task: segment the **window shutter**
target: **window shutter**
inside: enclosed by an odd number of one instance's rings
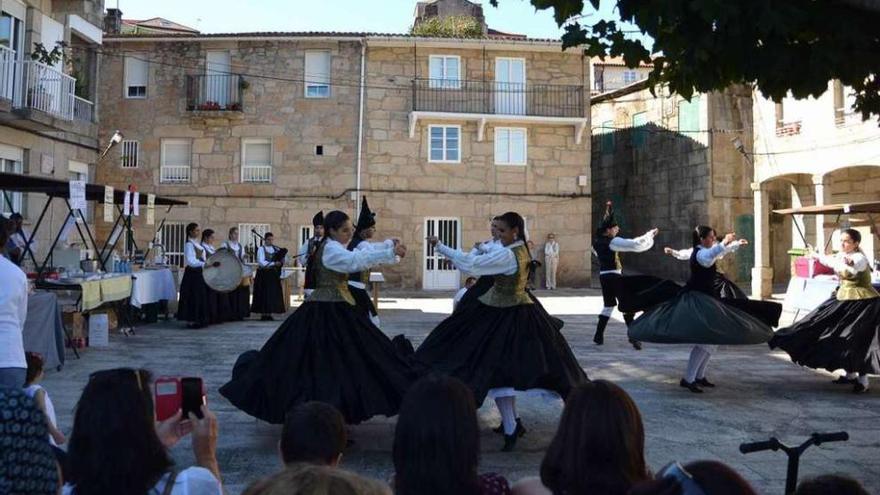
[[[141,59],[141,55],[134,54],[125,58],[125,78],[127,87],[134,86],[147,86],[148,72],[148,66],[147,62]]]
[[[165,143],[163,161],[163,165],[176,166],[189,166],[191,161],[191,143],[188,141],[174,141]]]
[[[271,165],[271,144],[267,141],[259,141],[255,142],[245,142],[245,166],[262,166]]]
[[[316,51],[312,52],[306,52],[305,59],[305,76],[307,84],[323,84],[325,85],[330,83],[330,53],[326,51]]]

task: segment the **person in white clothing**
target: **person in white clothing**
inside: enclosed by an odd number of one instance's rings
[[[458,290],[453,299],[453,312],[455,310],[461,300],[470,288],[474,286],[477,280],[474,276],[469,276],[465,281],[464,287]]]
[[[556,281],[556,276],[559,260],[559,246],[555,234],[551,232],[547,235],[547,239],[544,246],[545,270],[546,281],[545,279],[546,288],[550,290],[554,290],[557,288]]]
[[[311,271],[307,271],[310,258],[314,255],[318,245],[324,236],[324,229],[323,225],[324,219],[323,211],[319,211],[312,219],[313,229],[313,236],[304,242],[300,248],[297,257],[297,261],[300,266],[306,269],[303,286],[304,290],[304,294],[307,298],[313,292],[315,280],[310,275]]]
[[[0,278],[3,282],[0,286],[0,387],[21,388],[25,383],[27,367],[23,343],[23,331],[27,313],[28,285],[26,276],[22,270],[5,257],[0,256]],[[8,238],[8,220],[0,218],[0,251],[5,250]]]
[[[399,239],[388,239],[383,242],[372,242],[376,230],[375,214],[370,209],[365,195],[362,200],[361,210],[355,228],[355,233],[346,248],[352,251],[362,251],[383,250],[395,246],[395,241],[399,242]],[[365,285],[369,282],[370,269],[349,274],[349,289],[356,302],[357,306],[361,312],[370,318],[374,325],[381,328],[381,322],[376,309]]]
[[[62,444],[66,442],[66,437],[57,426],[57,419],[53,403],[47,391],[38,383],[42,381],[44,374],[44,361],[38,353],[26,352],[27,370],[27,375],[24,390],[27,395],[32,398],[46,417],[50,443],[55,446]]]
[[[32,235],[28,230],[23,227],[23,216],[19,213],[14,213],[8,218],[12,223],[12,233],[9,239],[15,247],[15,264],[20,265],[28,256],[36,256],[37,242],[35,239],[31,239]]]
[[[271,232],[267,232],[264,237],[264,245],[259,248],[257,252],[258,270],[255,278],[253,300],[250,311],[257,314],[262,314],[261,321],[273,321],[272,313],[282,313],[286,311],[283,292],[280,277],[287,250],[274,245],[274,237]]]
[[[228,234],[228,239],[221,244],[221,248],[232,252],[241,263],[245,270],[245,275],[242,279],[242,283],[233,291],[228,296],[228,318],[234,321],[240,321],[246,318],[250,315],[250,268],[245,265],[245,256],[244,247],[239,241],[239,229],[236,227],[230,227]]]

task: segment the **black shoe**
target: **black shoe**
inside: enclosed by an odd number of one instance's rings
[[[642,346],[640,342],[636,340],[630,339],[629,340],[630,344],[632,345],[635,350],[642,350]]]
[[[604,332],[606,328],[608,322],[610,318],[609,317],[600,315],[598,318],[598,322],[597,324],[596,331],[593,338],[594,343],[598,345],[603,345],[604,341]]]
[[[716,385],[710,382],[704,377],[704,378],[697,379],[694,383],[700,386],[705,387],[713,388],[717,386]]]
[[[831,382],[835,384],[848,385],[852,385],[857,384],[858,380],[854,378],[849,378],[844,375],[843,375],[838,378],[835,380]]]
[[[516,418],[516,426],[515,430],[513,434],[518,437],[522,437],[528,432],[522,425],[521,418]],[[493,428],[493,432],[500,434],[504,434],[503,423],[495,428]]]
[[[270,315],[264,315],[261,317],[261,321],[274,321],[273,317]]]
[[[686,388],[692,392],[695,393],[703,393],[704,391],[698,387],[696,383],[692,383],[688,382],[684,379],[680,379],[680,387]]]
[[[865,386],[858,382],[857,381],[854,385],[853,389],[853,393],[858,394],[864,394],[868,392],[869,388]]]
[[[594,336],[593,340],[596,345],[603,345],[604,343],[604,337],[603,332],[599,332],[597,331]]]
[[[504,435],[504,444],[500,452],[510,452],[514,450],[516,444],[517,438],[516,433],[511,435]]]

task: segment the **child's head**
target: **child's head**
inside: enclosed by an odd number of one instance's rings
[[[43,376],[44,361],[42,357],[39,353],[31,352],[25,352],[27,365],[26,378],[26,385],[30,385],[41,380]]]

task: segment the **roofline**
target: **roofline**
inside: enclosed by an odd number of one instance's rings
[[[613,100],[618,97],[634,93],[649,88],[648,79],[644,79],[618,89],[595,95],[590,98],[591,105],[597,103],[610,100]]]

